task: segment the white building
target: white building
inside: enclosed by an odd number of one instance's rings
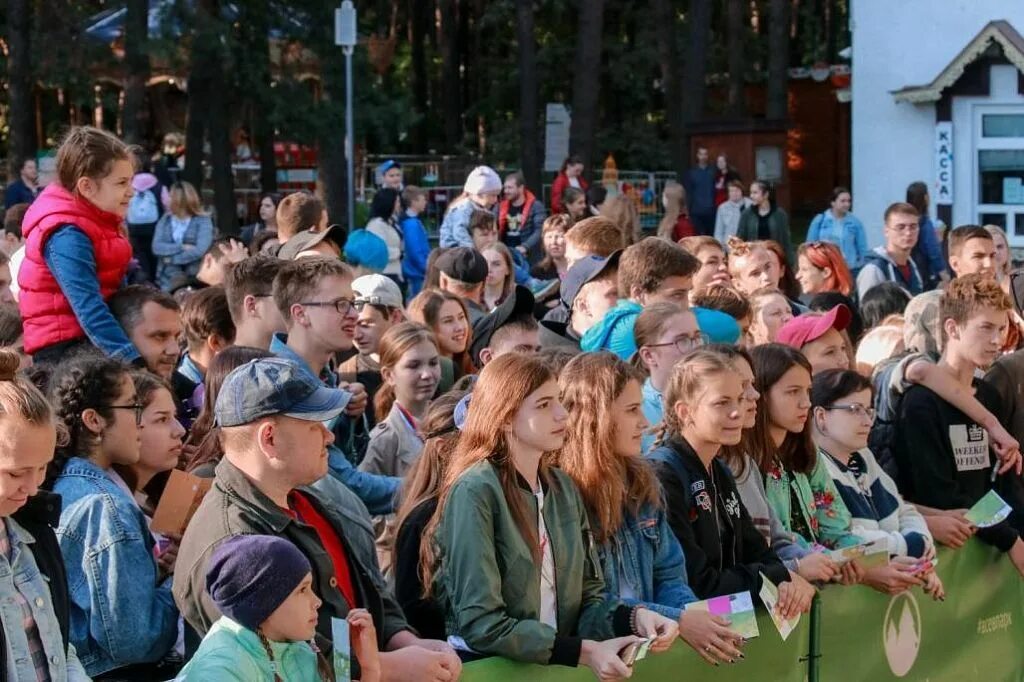
[[[991,223],[1005,227],[1013,246],[1024,246],[1024,0],[853,0],[851,10],[852,54],[852,164],[854,212],[865,222],[872,243],[881,243],[882,216],[887,205],[904,199],[908,183],[924,180],[930,188],[932,215],[950,226]]]

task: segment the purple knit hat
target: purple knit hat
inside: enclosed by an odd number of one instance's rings
[[[254,632],[290,595],[311,571],[311,566],[307,558],[289,541],[277,537],[251,534],[231,537],[220,544],[211,556],[206,575],[207,592],[222,614]]]

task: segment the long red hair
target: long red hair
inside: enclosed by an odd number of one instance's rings
[[[838,247],[830,242],[816,241],[801,244],[798,250],[798,257],[803,256],[818,270],[831,269],[831,274],[826,280],[826,291],[837,291],[845,296],[849,296],[853,288],[853,280],[852,275]]]

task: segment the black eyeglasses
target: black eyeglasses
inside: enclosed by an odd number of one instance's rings
[[[706,344],[708,339],[703,333],[692,336],[681,336],[672,341],[658,344],[645,344],[649,348],[673,346],[682,354]]]
[[[828,406],[824,406],[823,409],[828,410],[839,410],[844,411],[857,417],[862,419],[865,417],[872,421],[875,419],[876,413],[875,409],[871,407],[865,407],[859,404],[835,404]]]
[[[135,418],[136,426],[140,426],[142,424],[144,405],[140,403],[133,403],[135,404],[117,405],[109,405],[99,406],[103,409],[118,409],[135,410]]]
[[[335,309],[341,315],[347,315],[354,306],[354,301],[351,299],[341,297],[332,301],[322,302],[299,302],[300,305],[315,307],[330,307]]]

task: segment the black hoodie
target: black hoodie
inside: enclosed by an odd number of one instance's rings
[[[717,458],[713,461],[710,474],[689,444],[678,435],[647,455],[664,492],[669,524],[683,548],[689,584],[700,599],[746,591],[756,595],[761,585],[759,574],[764,573],[775,585],[790,580],[789,572],[755,527],[739,496],[734,479],[728,468]]]

